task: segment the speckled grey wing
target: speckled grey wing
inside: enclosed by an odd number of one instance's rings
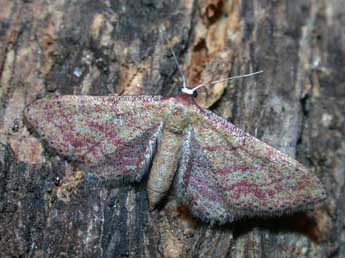
[[[189,106],[192,125],[188,130],[180,154],[179,170],[175,179],[175,186],[178,197],[191,208],[192,213],[203,220],[222,223],[229,222],[242,217],[248,217],[266,215],[270,216],[293,212],[306,209],[322,201],[325,197],[325,191],[318,178],[308,171],[302,165],[285,154],[253,137],[212,113],[201,109],[194,104]]]
[[[105,97],[81,96],[61,96],[56,98],[38,100],[28,107],[25,113],[25,119],[29,125],[49,146],[59,154],[64,156],[90,168],[102,177],[126,177],[132,180],[139,181],[148,170],[159,138],[162,130],[166,102],[161,97],[139,96],[131,96],[121,97],[117,96]]]

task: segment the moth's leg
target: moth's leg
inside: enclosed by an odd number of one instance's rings
[[[169,190],[174,178],[178,164],[179,152],[185,136],[186,129],[189,123],[189,119],[183,107],[176,106],[167,117],[163,134],[153,161],[148,183],[148,192],[149,204],[151,208],[155,207]]]

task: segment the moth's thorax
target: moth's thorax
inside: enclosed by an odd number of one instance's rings
[[[188,111],[184,105],[180,104],[174,104],[176,105],[172,105],[172,107],[167,119],[166,124],[166,128],[170,131],[176,134],[181,134],[183,133],[185,128],[189,125],[190,121],[190,119],[188,115]]]

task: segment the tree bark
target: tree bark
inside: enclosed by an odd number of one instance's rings
[[[124,1],[12,0],[0,0],[0,257],[237,257],[345,257],[345,111],[345,72],[345,8],[343,0],[230,1],[222,0],[179,1],[167,0]],[[57,155],[47,153],[38,139],[28,131],[22,121],[24,107],[40,97],[69,94],[102,95],[176,95],[182,82],[169,47],[174,50],[190,85],[260,70],[265,70],[263,75],[218,84],[198,90],[197,102],[260,139],[294,157],[319,176],[327,190],[328,198],[326,204],[314,211],[267,219],[246,219],[222,226],[211,226],[192,217],[186,208],[178,204],[172,192],[156,210],[148,210],[145,182],[133,185],[100,184]]]

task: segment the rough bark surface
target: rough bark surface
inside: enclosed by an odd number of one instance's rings
[[[124,1],[112,0],[100,1],[38,0],[32,1],[0,0],[0,249],[0,257],[249,257],[345,257],[345,73],[345,8],[343,0],[229,1],[216,0],[184,1],[166,0]],[[39,140],[29,133],[22,121],[22,112],[25,106],[39,97],[68,94],[111,95],[175,95],[182,83],[168,46],[174,49],[191,84],[264,69],[264,75],[217,85],[199,90],[198,102],[246,131],[298,159],[320,177],[326,187],[329,197],[324,206],[312,212],[265,220],[260,218],[240,221],[224,226],[210,226],[192,218],[186,209],[177,204],[172,194],[154,211],[148,209],[145,182],[137,185],[125,185],[99,184],[58,156],[45,151]]]

